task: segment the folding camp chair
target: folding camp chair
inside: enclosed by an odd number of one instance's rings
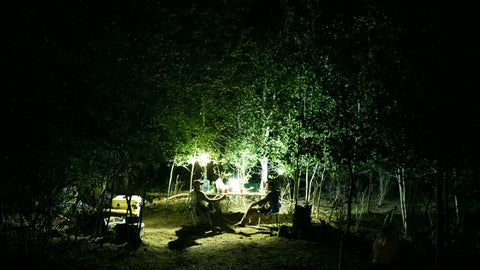
[[[195,226],[197,226],[198,223],[201,218],[211,226],[213,225],[210,213],[212,209],[209,204],[209,207],[205,206],[202,202],[197,201],[196,197],[192,191],[189,195],[187,204],[189,213]]]
[[[210,209],[206,207],[203,210],[203,207],[199,207],[198,205],[189,205],[189,207],[188,207],[194,226],[198,226],[197,225],[200,219],[202,219],[206,222],[211,226],[213,226],[213,223],[211,217],[211,211]]]
[[[276,225],[277,228],[279,228],[279,213],[281,205],[278,201],[278,203],[277,206],[272,207],[269,211],[265,213],[259,210],[257,211],[258,213],[258,222],[257,226],[260,227],[261,223],[262,216],[267,217],[268,219],[272,219],[270,218],[275,217]]]

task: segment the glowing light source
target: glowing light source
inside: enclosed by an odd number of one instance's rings
[[[234,177],[235,178],[230,179],[229,181],[229,185],[230,189],[234,192],[239,192],[240,190],[240,183],[239,179],[238,179]]]
[[[205,166],[211,161],[208,154],[204,153],[200,154],[197,160],[198,160],[198,161],[201,166]]]
[[[196,160],[196,156],[189,156],[188,159],[188,163],[190,164],[194,164]]]

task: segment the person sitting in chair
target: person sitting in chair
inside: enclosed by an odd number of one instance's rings
[[[262,199],[250,205],[248,209],[243,216],[240,222],[236,223],[235,226],[244,227],[248,223],[250,224],[253,217],[256,213],[272,214],[278,212],[281,205],[279,202],[280,190],[276,188],[274,181],[272,180],[267,182],[267,186],[268,194]]]
[[[201,186],[203,183],[203,181],[195,180],[192,184],[193,188],[189,196],[190,203],[189,204],[190,207],[196,207],[197,210],[202,211],[207,211],[213,209],[215,209],[218,214],[222,213],[220,206],[219,201],[226,199],[226,194],[221,195],[217,194],[213,199],[208,198],[205,193],[201,191]]]

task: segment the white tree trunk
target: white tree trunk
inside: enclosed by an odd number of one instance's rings
[[[172,162],[172,165],[170,173],[168,188],[167,193],[167,199],[168,199],[170,195],[171,185],[173,175],[173,171],[175,166],[175,162]]]
[[[383,201],[389,186],[390,180],[391,175],[383,172],[379,171],[379,195],[377,199],[377,206],[379,206],[380,207],[383,203]]]
[[[193,179],[193,175],[194,171],[195,161],[193,161],[192,164],[190,179],[190,187],[189,191],[192,190]]]
[[[264,185],[268,180],[268,160],[267,158],[263,158],[261,161],[262,172],[261,179],[260,187],[260,191],[263,191],[264,189]]]
[[[316,162],[316,164],[312,175],[310,179],[310,181],[308,185],[309,189],[308,187],[308,191],[307,195],[308,193],[307,204],[310,201],[312,193],[312,183],[314,178],[315,178],[317,170],[318,170],[319,162]],[[307,179],[308,181],[308,178]]]
[[[309,164],[307,160],[306,164],[306,168],[305,185],[305,201],[307,204],[309,200],[308,196],[309,198],[309,183],[308,174]]]
[[[405,173],[404,168],[399,168],[397,171],[397,177],[399,189],[400,204],[400,208],[402,217],[402,222],[404,231],[404,235],[407,235],[407,215],[406,206],[405,185]]]

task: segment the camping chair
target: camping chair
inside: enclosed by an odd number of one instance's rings
[[[209,209],[200,209],[200,207],[196,206],[189,206],[189,211],[193,222],[195,227],[198,223],[200,218],[204,220],[206,222],[211,226],[213,226],[213,224],[210,213],[212,211]]]
[[[188,210],[193,222],[194,226],[198,226],[197,225],[201,218],[211,226],[213,225],[213,223],[211,217],[212,208],[210,207],[205,206],[199,203],[193,202],[189,195],[188,206]]]
[[[279,201],[276,206],[272,207],[269,211],[265,213],[260,211],[261,210],[256,211],[258,212],[258,222],[257,227],[260,227],[261,223],[262,216],[266,216],[269,220],[273,215],[275,217],[276,225],[277,228],[279,228],[279,213],[281,205]]]

